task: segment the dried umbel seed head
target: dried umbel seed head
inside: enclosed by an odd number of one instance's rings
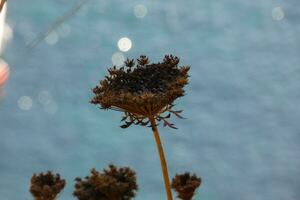
[[[173,111],[172,109],[174,100],[184,95],[184,91],[183,87],[188,83],[188,76],[189,66],[178,66],[179,62],[179,58],[171,55],[166,55],[162,63],[153,63],[149,64],[149,59],[143,55],[136,61],[127,59],[124,64],[124,66],[118,69],[115,66],[108,69],[108,76],[105,76],[105,79],[100,81],[100,84],[93,89],[94,96],[90,102],[97,105],[104,109],[111,109],[121,111],[125,113],[123,119],[125,123],[121,128],[126,128],[133,124],[145,126],[149,124],[149,117],[153,117],[159,121],[163,121],[165,125],[175,128],[173,125],[166,120],[172,114],[179,116],[180,111]],[[168,112],[168,116],[162,116],[164,112]]]
[[[34,174],[31,179],[31,182],[30,191],[33,196],[35,200],[54,200],[56,197],[66,185],[66,181],[63,179],[61,179],[59,174],[53,174],[50,170],[46,173]]]
[[[91,175],[86,177],[84,179],[76,178],[75,190],[73,194],[75,196],[80,200],[129,200],[135,197],[138,187],[136,181],[136,175],[134,171],[127,167],[122,168],[118,168],[111,164],[108,169],[104,169],[104,172],[99,172],[94,169],[91,170]]]
[[[114,184],[113,188],[117,188],[118,193],[119,193],[122,200],[128,200],[134,197],[138,188],[136,177],[136,173],[128,167],[118,168],[113,165],[109,165],[109,168],[104,170],[103,174],[113,180]]]
[[[187,172],[183,174],[176,174],[172,181],[172,187],[177,193],[178,198],[179,198],[183,200],[191,200],[193,197],[195,193],[195,190],[200,186],[201,182],[201,178],[196,176],[195,174],[191,175],[191,174]]]

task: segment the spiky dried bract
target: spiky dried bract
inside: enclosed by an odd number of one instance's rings
[[[186,172],[187,173],[180,174],[176,174],[172,181],[172,187],[177,193],[178,198],[182,199],[183,200],[191,200],[193,197],[195,193],[195,191],[201,184],[201,178],[196,176],[195,174],[191,175],[190,173]]]
[[[66,185],[66,182],[63,178],[62,180],[59,174],[53,174],[50,170],[46,173],[34,174],[31,179],[31,182],[30,191],[33,196],[35,200],[54,200],[56,197]]]
[[[75,190],[73,194],[75,196],[80,200],[129,200],[135,197],[138,187],[136,181],[136,175],[134,171],[127,167],[122,168],[118,168],[111,164],[107,170],[105,168],[103,172],[99,172],[94,169],[91,170],[91,175],[86,177],[84,179],[76,178]]]
[[[189,66],[178,66],[179,62],[179,58],[175,56],[169,55],[165,56],[162,63],[155,63],[149,64],[149,59],[143,55],[136,61],[127,59],[124,64],[124,66],[118,69],[115,66],[108,69],[109,74],[92,90],[95,95],[91,101],[91,103],[98,105],[104,109],[111,109],[125,112],[124,120],[128,119],[122,127],[122,128],[126,128],[132,124],[142,125],[144,126],[149,123],[149,116],[163,120],[165,125],[170,125],[173,129],[172,124],[167,122],[161,115],[163,112],[173,111],[169,109],[173,106],[173,102],[178,98],[185,95],[183,87],[188,83],[188,76]],[[169,112],[170,115],[175,113]]]

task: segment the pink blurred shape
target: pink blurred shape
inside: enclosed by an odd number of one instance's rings
[[[7,63],[0,59],[0,87],[2,87],[8,79],[9,77],[10,71],[9,73],[9,68]]]

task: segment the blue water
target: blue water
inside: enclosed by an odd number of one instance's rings
[[[172,119],[179,129],[175,130],[160,127],[171,176],[184,171],[194,172],[202,177],[203,183],[194,200],[296,200],[300,199],[300,35],[300,0],[262,0],[245,1],[225,0],[153,1],[92,0],[60,28],[68,30],[64,37],[54,35],[31,49],[26,45],[41,32],[45,31],[56,18],[63,15],[79,1],[56,0],[48,1],[34,0],[28,1],[9,1],[8,22],[13,29],[14,35],[3,56],[11,69],[11,76],[4,89],[6,94],[0,105],[0,195],[3,200],[32,199],[28,191],[30,178],[34,172],[53,170],[62,174],[68,185],[59,199],[71,200],[75,176],[86,176],[92,167],[102,169],[110,163],[135,168],[140,188],[136,200],[166,200],[164,191],[158,156],[150,128],[132,127],[125,130],[119,128],[121,113],[101,110],[88,103],[92,95],[90,90],[104,77],[106,68],[112,65],[111,56],[118,51],[117,43],[120,38],[126,36],[132,40],[132,49],[123,55],[136,59],[140,54],[147,54],[152,61],[158,61],[166,54],[171,53],[180,56],[182,65],[191,65],[190,85],[186,88],[187,95],[176,102],[178,109],[184,109],[185,120]],[[134,17],[133,8],[137,3],[147,6],[148,14],[142,19]],[[272,11],[275,7],[281,7],[285,14],[283,20],[273,20]],[[24,96],[33,102],[24,111],[21,100]]]

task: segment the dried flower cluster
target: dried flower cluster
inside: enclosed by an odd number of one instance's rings
[[[31,179],[31,184],[30,191],[33,196],[35,200],[54,200],[56,197],[61,191],[65,186],[66,183],[64,179],[61,179],[59,174],[54,175],[51,171],[48,171],[48,172],[44,174],[43,173],[37,174],[39,175],[34,174]]]
[[[182,117],[178,114],[182,111],[173,111],[172,109],[174,101],[185,94],[183,88],[188,82],[188,76],[189,66],[178,66],[180,60],[177,56],[167,55],[165,56],[162,63],[155,63],[149,64],[149,61],[147,57],[142,55],[137,61],[127,59],[124,64],[124,66],[118,69],[115,66],[108,69],[109,75],[92,90],[95,95],[91,101],[91,103],[98,105],[104,109],[111,109],[124,112],[124,116],[122,120],[126,123],[120,127],[126,128],[133,124],[145,126],[149,125],[149,116],[159,121],[163,121],[165,126],[175,128],[175,126],[166,120],[172,114]],[[161,115],[166,112],[170,112],[165,116]]]
[[[136,192],[138,188],[136,181],[136,175],[134,171],[127,167],[122,168],[118,168],[111,164],[108,169],[104,169],[103,172],[99,172],[94,169],[91,170],[91,175],[86,177],[84,179],[76,178],[75,190],[73,194],[75,196],[80,200],[129,200],[135,197]]]
[[[195,190],[200,186],[201,182],[201,178],[197,177],[195,174],[191,175],[191,174],[187,172],[183,174],[176,174],[172,181],[172,187],[177,193],[178,198],[179,198],[183,200],[191,200],[193,197],[195,193]]]

